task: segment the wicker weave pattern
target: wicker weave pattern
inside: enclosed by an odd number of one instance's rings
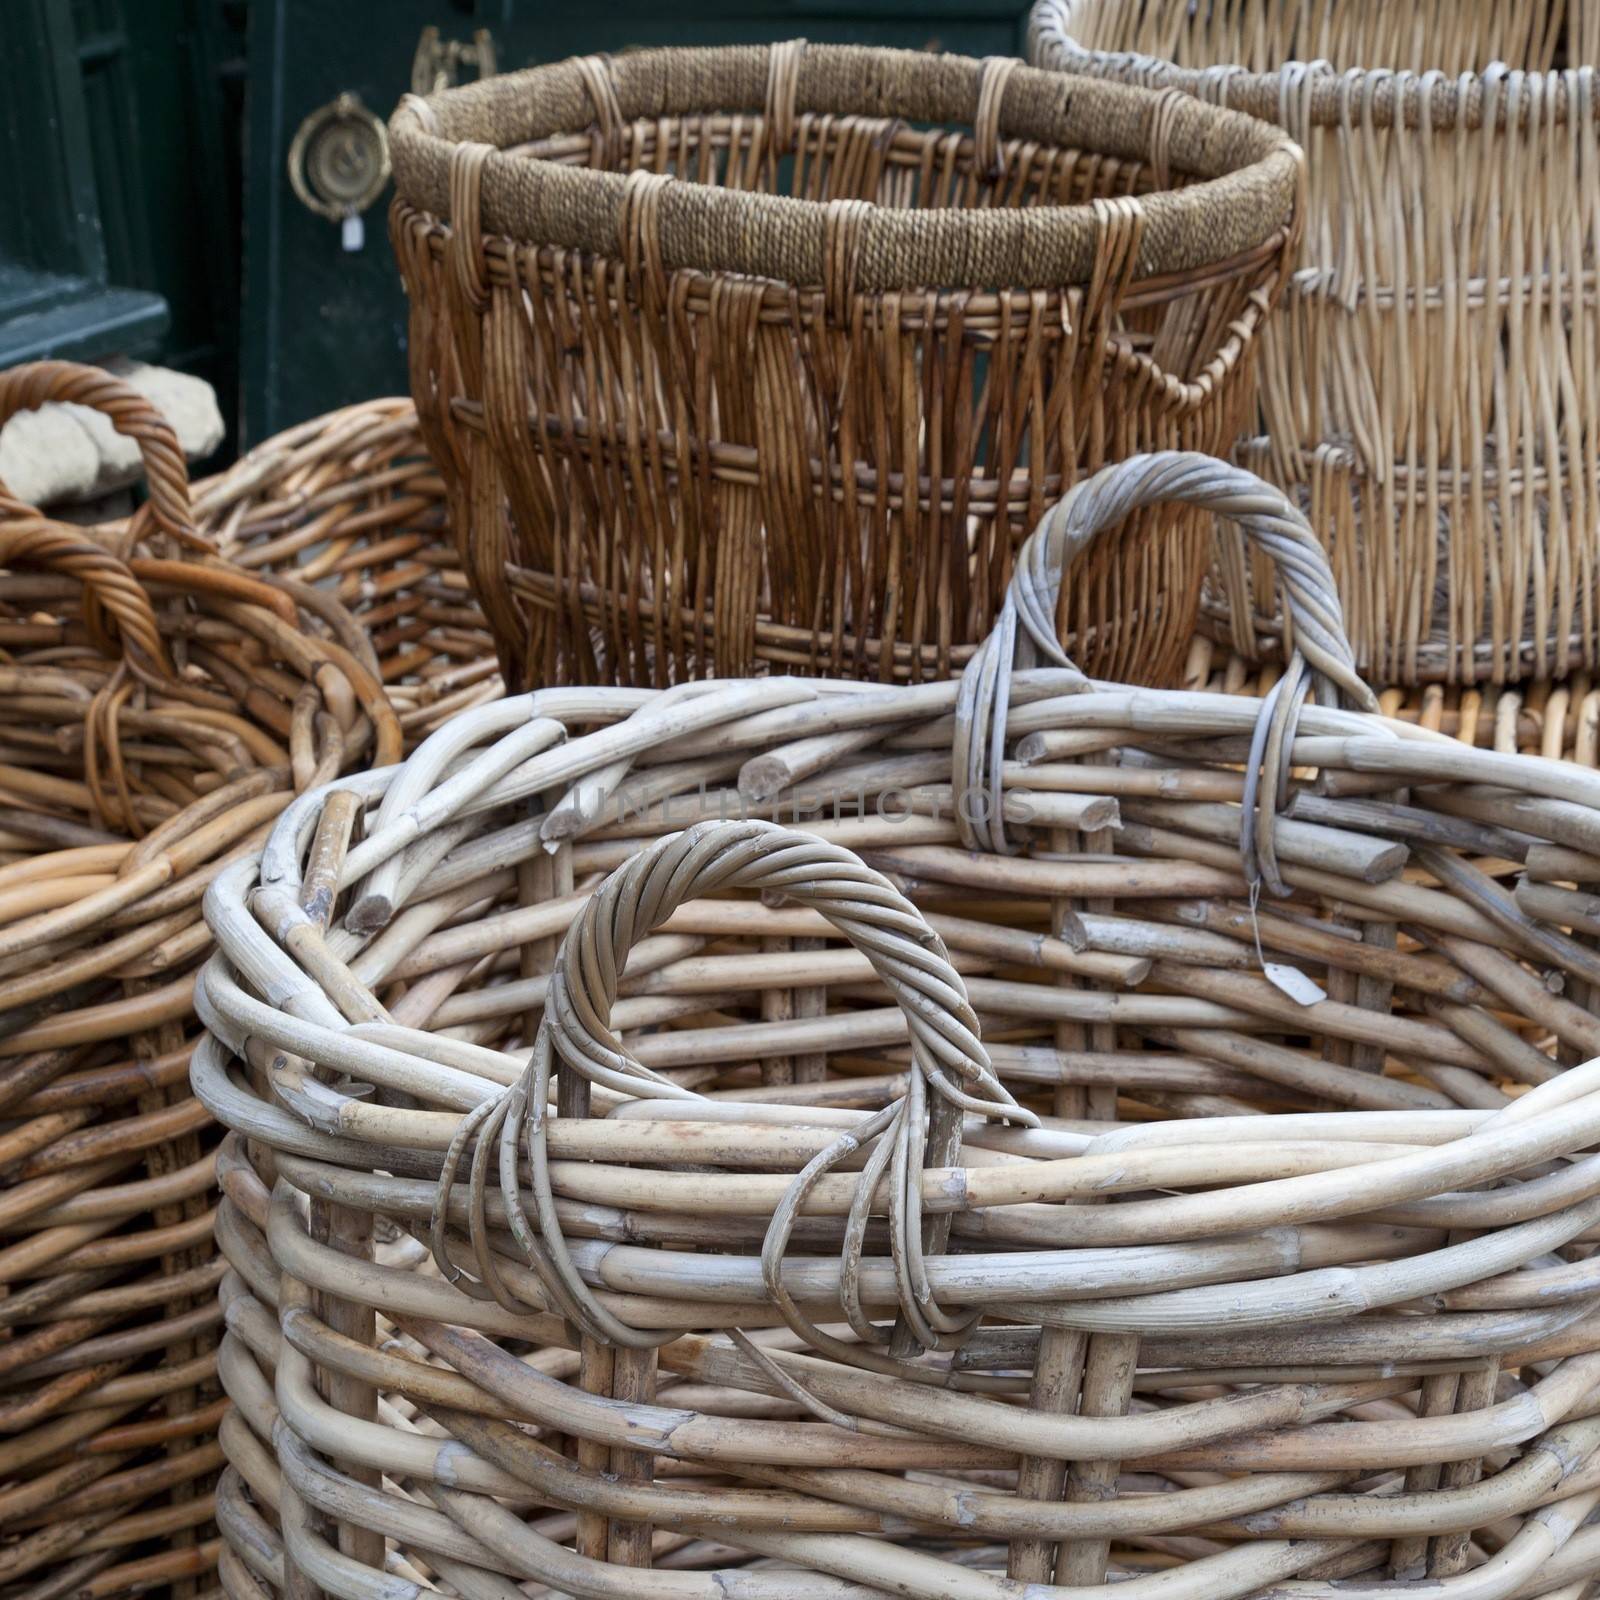
[[[430,444],[453,487],[453,523],[513,687],[568,681],[654,685],[773,669],[915,681],[953,672],[994,621],[1020,538],[1082,471],[1149,447],[1223,448],[1241,427],[1258,329],[1281,289],[1296,220],[1298,154],[1262,125],[1180,99],[1062,81],[1009,63],[792,44],[758,49],[646,53],[539,68],[402,106],[392,123],[398,190],[392,233],[412,302],[412,385]],[[1122,679],[1170,679],[1190,638],[1209,528],[1194,517],[1141,518],[1078,572],[1062,624],[1087,668]]]
[[[1600,1425],[1588,1414],[1600,1367],[1591,1236],[1600,1218],[1600,1034],[1591,883],[1600,882],[1600,781],[1592,771],[1470,746],[1360,709],[1328,571],[1300,514],[1234,468],[1165,455],[1085,485],[1022,558],[1003,631],[957,683],[883,689],[782,678],[672,690],[547,690],[458,717],[403,766],[296,800],[259,858],[219,874],[207,898],[220,949],[203,974],[195,1090],[233,1133],[223,1162],[228,1472],[220,1493],[229,1592],[253,1598],[316,1583],[339,1595],[549,1593],[1076,1600],[1112,1580],[1136,1600],[1557,1594],[1599,1569]],[[1087,686],[1070,663],[1029,664],[1058,555],[1157,491],[1237,513],[1297,576],[1282,592],[1304,646],[1267,698]],[[959,848],[977,747],[1020,858]],[[1264,959],[1322,986],[1311,1005],[1262,975]]]
[[[1306,151],[1311,189],[1299,268],[1262,352],[1263,433],[1240,458],[1300,495],[1330,550],[1362,667],[1380,682],[1543,680],[1600,664],[1600,392],[1594,385],[1593,283],[1600,209],[1600,114],[1591,67],[1600,46],[1600,9],[1585,0],[1475,0],[1423,7],[1249,0],[1193,8],[1179,0],[1038,0],[1031,23],[1031,57],[1042,64],[1193,94],[1279,121]],[[1272,646],[1272,620],[1257,615],[1248,565],[1235,554],[1222,568],[1217,615],[1236,649],[1254,656]]]
[[[352,648],[370,649],[408,742],[424,736],[451,714],[502,694],[491,639],[455,555],[446,524],[445,483],[423,447],[414,406],[409,399],[389,398],[365,402],[306,422],[259,445],[225,474],[195,487],[195,516],[230,561],[247,572],[267,573],[296,584],[296,599]]]

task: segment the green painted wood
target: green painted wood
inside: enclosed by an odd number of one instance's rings
[[[476,27],[489,27],[502,71],[570,55],[643,46],[762,42],[799,36],[816,40],[944,49],[972,55],[1019,54],[1024,34],[1027,0],[665,0],[616,0],[604,7],[557,5],[548,0],[406,0],[251,0],[245,266],[242,320],[243,426],[247,443],[333,406],[407,387],[404,349],[406,310],[386,237],[386,197],[366,214],[366,248],[356,256],[341,251],[338,228],[302,207],[291,191],[285,161],[296,128],[305,116],[348,89],[384,117],[410,85],[411,61],[423,27],[437,24],[445,39],[468,39]]]
[[[126,339],[148,346],[167,315],[158,298],[113,292],[110,286],[73,16],[66,0],[13,0],[0,9],[0,60],[29,64],[29,70],[9,73],[8,92],[0,98],[0,228],[0,356],[11,361],[32,354],[99,354],[102,339]]]
[[[375,395],[406,391],[405,307],[386,233],[386,196],[365,215],[366,246],[358,255],[342,250],[339,227],[305,208],[293,193],[285,164],[295,131],[306,116],[348,90],[383,117],[409,87],[413,53],[424,25],[439,23],[453,34],[472,29],[447,0],[347,0],[336,6],[313,0],[253,0],[249,12],[243,301],[241,317],[242,429],[244,447],[314,414]]]
[[[0,369],[27,361],[52,358],[92,361],[116,354],[153,354],[168,326],[167,304],[160,295],[98,283],[81,277],[40,272],[0,260]]]
[[[160,294],[170,309],[170,322],[154,354],[164,363],[196,373],[214,384],[231,429],[237,385],[237,337],[240,149],[218,81],[232,50],[236,56],[242,44],[239,8],[209,0],[73,0],[83,97],[110,281]]]
[[[0,56],[10,67],[0,112],[0,363],[53,355],[91,360],[116,355],[140,356],[198,372],[215,384],[227,415],[236,389],[239,148],[220,83],[244,0],[5,0],[0,6]]]

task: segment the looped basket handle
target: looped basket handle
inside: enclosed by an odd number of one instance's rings
[[[108,656],[119,656],[137,678],[170,680],[173,671],[150,598],[123,556],[74,527],[54,522],[0,483],[0,566],[41,568],[71,579],[82,587],[84,621],[95,646]],[[53,403],[82,404],[104,413],[119,433],[136,440],[144,459],[154,514],[164,527],[169,519],[196,539],[189,507],[187,465],[170,426],[145,396],[103,370],[65,361],[40,361],[0,372],[0,429],[17,413]]]
[[[170,679],[172,671],[159,623],[146,590],[127,563],[115,553],[68,526],[54,523],[11,499],[0,485],[0,568],[31,566],[56,572],[83,586],[86,622],[97,646],[107,655],[119,654],[136,677]],[[101,624],[106,616],[116,624],[114,641]]]
[[[1173,451],[1131,457],[1078,484],[1042,520],[1021,549],[999,620],[965,668],[957,713],[953,779],[959,793],[987,793],[986,806],[956,808],[966,847],[1002,853],[1010,850],[1001,815],[1001,779],[1011,672],[1040,662],[1073,669],[1059,638],[1057,618],[1064,569],[1102,533],[1136,511],[1165,502],[1206,509],[1230,521],[1275,564],[1295,645],[1286,672],[1264,705],[1252,766],[1257,772],[1292,745],[1292,721],[1308,689],[1319,682],[1333,704],[1341,694],[1362,710],[1377,711],[1377,699],[1358,674],[1328,558],[1305,516],[1276,488],[1244,469],[1199,453]],[[1245,853],[1247,872],[1255,879],[1254,785],[1246,795]],[[1267,858],[1259,864],[1274,892],[1282,892],[1270,856],[1270,819]],[[1270,767],[1274,794],[1287,779],[1282,762]]]
[[[0,484],[0,569],[41,568],[67,578],[81,586],[83,621],[96,648],[121,662],[97,689],[84,718],[83,774],[96,810],[107,824],[138,836],[145,831],[128,786],[117,734],[119,716],[139,682],[167,686],[176,681],[159,622],[144,584],[120,555],[73,527],[55,523],[15,499]]]
[[[63,361],[40,361],[0,372],[0,428],[16,413],[52,403],[70,403],[88,407],[104,414],[118,433],[133,440],[141,451],[150,498],[134,523],[147,516],[163,531],[191,548],[214,553],[214,544],[197,530],[192,513],[187,463],[174,431],[155,405],[132,386],[101,369]],[[0,483],[0,513],[28,510]]]
[[[705,1098],[640,1065],[612,1033],[609,1020],[628,952],[691,898],[720,890],[770,891],[820,913],[867,958],[906,1016],[913,1066],[904,1096],[835,1142],[806,1165],[775,1214],[762,1257],[770,1291],[797,1331],[817,1345],[828,1337],[806,1323],[781,1286],[781,1261],[794,1220],[816,1180],[875,1137],[881,1141],[861,1174],[854,1202],[863,1225],[847,1229],[845,1280],[853,1281],[852,1250],[859,1256],[867,1210],[889,1168],[891,1224],[902,1317],[922,1344],[931,1345],[967,1328],[934,1306],[922,1265],[920,1182],[926,1158],[947,1165],[957,1157],[963,1112],[1037,1125],[1035,1116],[1018,1105],[992,1072],[966,992],[940,940],[907,898],[846,849],[768,822],[704,823],[660,841],[618,868],[587,902],[562,942],[547,994],[544,1016],[527,1071],[520,1084],[466,1116],[446,1155],[433,1217],[433,1253],[446,1276],[467,1286],[447,1251],[445,1228],[457,1166],[474,1139],[469,1214],[482,1287],[507,1306],[524,1308],[494,1271],[484,1228],[489,1152],[498,1152],[500,1188],[511,1228],[557,1308],[591,1336],[638,1349],[658,1345],[673,1334],[630,1326],[601,1304],[579,1275],[560,1227],[550,1178],[546,1134],[553,1073],[630,1097],[697,1101]],[[533,1191],[525,1204],[518,1169],[525,1145]]]

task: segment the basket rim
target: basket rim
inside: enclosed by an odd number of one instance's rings
[[[1034,0],[1028,22],[1028,62],[1048,71],[1112,76],[1118,82],[1134,81],[1151,89],[1176,90],[1285,127],[1297,101],[1298,123],[1308,127],[1422,128],[1425,121],[1433,131],[1480,130],[1491,118],[1497,131],[1536,124],[1566,126],[1575,99],[1582,115],[1600,118],[1593,66],[1536,72],[1494,64],[1479,71],[1449,75],[1437,69],[1420,72],[1380,67],[1354,67],[1342,71],[1326,61],[1285,60],[1275,71],[1254,72],[1234,62],[1192,69],[1143,52],[1092,50],[1080,44],[1070,31],[1073,17],[1086,0]]]
[[[837,282],[842,268],[853,293],[937,288],[1046,289],[1088,284],[1102,264],[1107,236],[1132,224],[1139,230],[1134,279],[1209,269],[1294,230],[1301,203],[1303,162],[1298,148],[1274,124],[1203,102],[1087,77],[1070,79],[1011,60],[791,41],[774,45],[667,49],[567,60],[401,101],[389,124],[398,204],[445,222],[474,213],[480,253],[484,233],[607,257],[644,258],[653,270],[733,273],[814,288]],[[616,137],[624,122],[708,111],[769,114],[786,134],[796,110],[966,124],[982,148],[1003,136],[1152,164],[1163,183],[1170,164],[1200,181],[1129,200],[1031,208],[906,210],[859,201],[817,201],[715,187],[663,176],[568,166],[526,155],[516,146],[599,124],[602,139]]]

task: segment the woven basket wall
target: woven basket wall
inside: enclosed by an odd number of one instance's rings
[[[218,1257],[213,1240],[218,1129],[187,1086],[196,969],[210,946],[199,903],[214,873],[253,849],[295,793],[359,764],[398,760],[404,733],[380,683],[387,668],[349,614],[324,590],[276,570],[297,552],[259,546],[269,526],[284,537],[313,524],[332,549],[361,548],[365,576],[379,582],[386,562],[370,534],[436,527],[442,488],[419,492],[414,419],[390,405],[387,437],[348,453],[346,420],[300,429],[286,449],[267,448],[192,504],[180,447],[150,403],[101,371],[48,362],[0,374],[0,417],[53,400],[101,408],[144,449],[151,499],[131,523],[90,530],[54,523],[0,492],[0,1173],[0,1593],[14,1597],[213,1593],[218,1549],[211,1494],[221,1460],[216,1434],[226,1403],[216,1378]],[[405,495],[367,475],[382,461],[410,454]],[[234,549],[254,548],[256,573],[222,561],[207,546],[223,532]],[[345,471],[355,476],[343,495],[323,495]]]
[[[308,606],[325,594],[338,604],[328,615],[353,618],[355,630],[346,643],[367,640],[407,741],[416,741],[453,713],[502,694],[492,640],[463,573],[447,526],[445,483],[423,446],[414,404],[407,398],[383,398],[317,417],[257,446],[228,472],[194,487],[195,518],[231,562],[245,570],[295,580]]]
[[[572,681],[651,685],[772,670],[920,681],[955,671],[994,622],[1019,540],[1081,472],[1152,446],[1225,449],[1247,415],[1258,331],[1282,285],[1298,209],[1299,160],[1274,129],[1193,103],[1090,83],[1071,87],[1017,63],[801,44],[571,60],[402,104],[391,125],[397,192],[391,230],[411,301],[412,385],[431,447],[452,485],[455,526],[513,688]],[[1061,623],[1088,670],[1137,681],[1170,681],[1188,644],[1211,531],[1206,518],[1144,516],[1074,573]]]
[[[1481,748],[1381,715],[1354,673],[1327,564],[1306,521],[1251,475],[1208,458],[1147,457],[1084,484],[1023,552],[1002,622],[961,681],[897,688],[772,677],[665,692],[557,688],[467,712],[390,774],[364,774],[302,798],[256,859],[220,874],[206,904],[220,947],[204,973],[194,1088],[228,1128],[218,1235],[228,1259],[223,1579],[231,1595],[664,1595],[686,1600],[1086,1600],[1391,1600],[1579,1595],[1600,1569],[1600,1316],[1599,1019],[1600,776],[1579,767]],[[1131,510],[1171,500],[1225,516],[1281,566],[1298,648],[1265,698],[1087,685],[1053,630],[1059,569]]]
[[[1600,665],[1600,387],[1596,387],[1593,285],[1600,225],[1600,140],[1592,63],[1600,58],[1600,8],[1590,0],[1457,0],[1417,7],[1372,0],[1245,0],[1195,7],[1182,0],[1037,0],[1030,23],[1030,57],[1039,64],[1157,88],[1175,88],[1282,123],[1307,153],[1310,195],[1298,269],[1262,351],[1260,435],[1242,446],[1240,459],[1295,492],[1329,549],[1360,665],[1378,682],[1546,680]],[[1254,657],[1274,646],[1274,621],[1253,598],[1267,579],[1233,553],[1221,568],[1215,612],[1234,648]]]

